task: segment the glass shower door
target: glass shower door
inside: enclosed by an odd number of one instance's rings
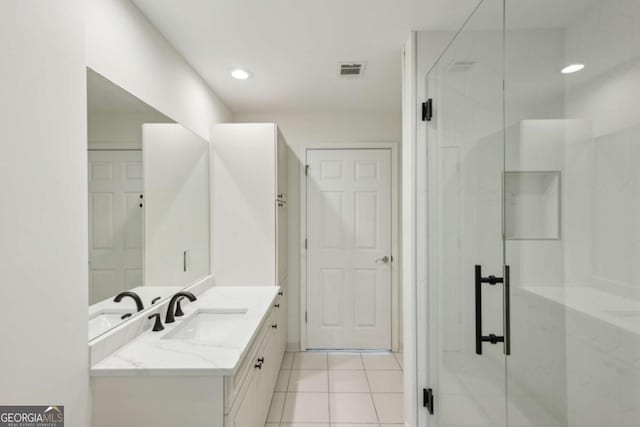
[[[429,286],[424,302],[429,312],[427,336],[428,369],[436,405],[429,426],[590,427],[637,427],[640,421],[640,116],[640,3],[636,0],[558,0],[546,2],[483,0],[428,74],[427,145],[426,207],[425,272],[416,276]]]
[[[640,102],[640,4],[637,0],[559,0],[552,2],[507,1],[506,9],[506,112],[505,219],[506,263],[511,265],[512,351],[507,360],[508,400],[508,425],[534,427],[630,427],[640,425]]]
[[[503,16],[504,5],[502,0],[484,0],[427,76],[427,84],[433,115],[428,122],[429,218],[429,283],[433,325],[430,340],[430,371],[440,377],[433,379],[436,407],[434,413],[438,426],[506,426],[506,393],[504,309],[504,266],[502,184],[504,169],[503,72]]]

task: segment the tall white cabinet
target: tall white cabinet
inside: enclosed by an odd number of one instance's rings
[[[211,270],[217,286],[280,286],[279,294],[273,306],[271,315],[266,327],[271,335],[260,344],[256,344],[265,363],[263,369],[242,382],[249,385],[237,386],[237,396],[225,411],[225,427],[258,427],[264,425],[287,340],[287,146],[275,123],[261,124],[218,124],[213,126],[210,137],[210,163]],[[252,367],[255,357],[250,360]]]
[[[217,124],[212,127],[210,165],[211,187],[211,268],[217,286],[248,286],[252,285],[279,286],[286,290],[287,270],[287,160],[286,144],[276,124]]]

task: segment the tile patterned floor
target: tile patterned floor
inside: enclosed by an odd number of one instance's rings
[[[404,424],[404,416],[402,354],[393,353],[355,353],[300,352],[296,353],[286,353],[282,364],[267,420],[266,427],[385,427],[398,426]]]

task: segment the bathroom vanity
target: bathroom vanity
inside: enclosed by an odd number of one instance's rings
[[[268,286],[244,287],[216,287],[204,291],[194,303],[183,304],[185,315],[156,333],[149,329],[93,366],[92,371],[92,426],[208,426],[260,426],[264,425],[286,345],[286,297],[282,288]],[[164,318],[166,306],[157,308]]]
[[[203,173],[204,181],[184,197],[165,197],[169,188],[184,193],[184,185],[174,188],[175,177],[165,180],[171,170],[194,171],[190,165],[176,165],[176,158],[184,154],[185,131],[170,124],[144,124],[143,139],[154,142],[145,157],[145,192],[135,200],[135,208],[145,208],[144,285],[126,291],[126,299],[116,303],[111,298],[91,309],[90,324],[97,337],[89,342],[91,367],[92,427],[156,427],[160,426],[219,427],[227,426],[262,427],[266,420],[287,341],[287,249],[286,190],[287,186],[286,145],[275,124],[215,125],[212,130],[216,143],[212,145],[210,173]],[[209,145],[205,143],[196,154],[198,171],[209,172],[201,153],[208,153]],[[174,198],[188,215],[175,215]],[[205,222],[195,227],[191,217],[196,213]],[[176,153],[157,150],[176,148]],[[215,271],[215,281],[209,271]]]

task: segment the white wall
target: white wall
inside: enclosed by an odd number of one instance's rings
[[[144,124],[143,130],[144,195],[145,199],[144,286],[184,286],[209,274],[209,152],[209,144],[197,135],[178,124]],[[184,271],[184,251],[188,251],[187,260],[187,271]]]
[[[402,109],[402,176],[401,180],[402,202],[402,278],[403,314],[402,318],[404,365],[405,374],[404,381],[404,388],[405,420],[411,425],[417,425],[416,399],[418,379],[417,374],[416,343],[416,320],[415,265],[416,261],[415,244],[415,216],[416,212],[415,195],[415,182],[416,160],[415,156],[418,106],[417,102],[418,96],[416,91],[417,77],[416,54],[417,34],[413,31],[409,36],[403,48]]]
[[[0,50],[3,56],[0,71],[0,111],[2,135],[2,155],[0,159],[0,179],[3,183],[0,213],[0,269],[2,273],[0,327],[0,399],[2,404],[65,405],[66,427],[85,427],[88,423],[87,279],[88,275],[87,228],[86,95],[84,45],[84,2],[77,0],[59,0],[54,2],[40,1],[6,1],[0,3]]]
[[[87,66],[167,116],[182,124],[207,140],[212,123],[229,121],[231,112],[195,71],[129,0],[88,0],[87,5]]]
[[[172,121],[165,116],[159,113],[128,113],[116,112],[90,111],[88,115],[88,140],[89,148],[132,149],[142,149],[142,124],[147,123],[171,123]]]
[[[376,142],[401,141],[401,114],[391,113],[353,112],[319,112],[317,113],[268,113],[235,115],[234,122],[273,122],[277,123],[290,149],[288,161],[289,177],[288,185],[289,237],[288,243],[289,259],[288,283],[289,289],[289,325],[288,344],[295,345],[299,344],[300,328],[299,320],[300,294],[300,225],[299,221],[300,203],[300,169],[302,162],[299,158],[301,147],[307,144],[330,143]]]

